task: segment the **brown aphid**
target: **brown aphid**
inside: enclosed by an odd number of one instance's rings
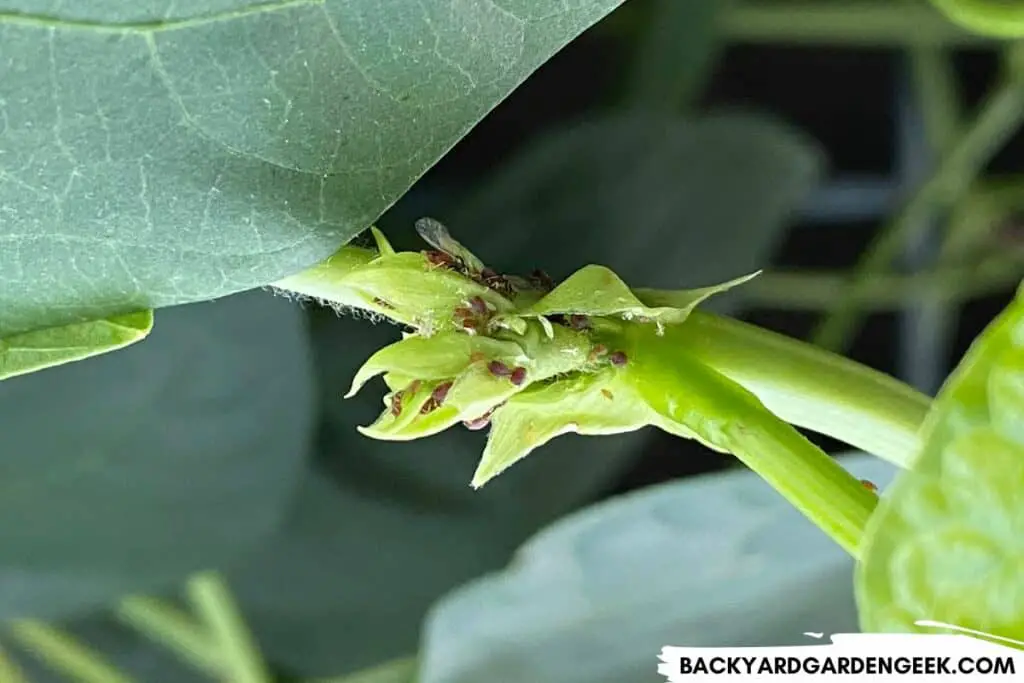
[[[450,381],[441,384],[434,388],[430,396],[421,409],[421,414],[425,414],[433,411],[442,405],[453,383]]]
[[[497,360],[492,360],[488,365],[488,370],[491,375],[498,377],[507,377],[513,375],[513,369],[502,362]]]
[[[874,493],[877,493],[879,489],[877,485],[870,481],[865,479],[861,479],[860,482],[865,488]]]
[[[615,351],[609,355],[609,360],[614,366],[621,367],[626,365],[628,361],[627,355],[622,351]]]
[[[379,297],[375,297],[373,300],[374,304],[383,308],[391,310],[395,310],[396,308],[393,304]]]
[[[510,374],[509,378],[513,385],[520,386],[526,381],[526,368],[522,367],[516,367]]]
[[[492,410],[479,417],[469,420],[463,421],[463,425],[468,429],[472,431],[477,431],[485,428],[489,426],[493,410]]]
[[[591,350],[588,356],[588,360],[592,363],[607,353],[607,348],[602,344],[596,344]]]
[[[531,274],[530,279],[531,283],[538,289],[549,292],[555,288],[555,282],[546,272],[540,269],[534,269]]]
[[[446,268],[453,270],[461,270],[465,267],[458,259],[442,251],[434,250],[428,250],[423,252],[424,256],[431,265]]]
[[[404,393],[403,391],[398,391],[393,394],[390,400],[390,412],[393,417],[397,418],[401,414],[402,406],[402,401]]]
[[[568,326],[572,329],[580,331],[590,329],[591,325],[589,318],[587,316],[579,314],[573,314],[568,317]]]
[[[605,398],[609,400],[613,400],[614,397],[611,391],[607,389],[603,388],[602,387],[601,392],[601,393]]]
[[[469,305],[472,312],[479,316],[485,316],[489,315],[490,311],[486,302],[479,296],[474,296],[469,301]]]

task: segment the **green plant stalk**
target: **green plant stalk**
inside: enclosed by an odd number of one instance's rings
[[[866,282],[858,300],[859,305],[866,310],[894,309],[926,301],[954,303],[1010,289],[1020,281],[1020,275],[1024,270],[1024,249],[1020,253],[1006,252],[991,255],[969,263],[953,263],[927,271],[904,275],[894,274],[879,275]],[[843,275],[827,271],[801,271],[777,271],[764,274],[744,287],[742,300],[747,304],[777,307],[789,310],[824,310],[846,297],[847,281]]]
[[[878,498],[833,459],[799,433],[794,427],[766,410],[756,395],[704,363],[681,346],[673,346],[666,354],[645,353],[634,347],[631,360],[646,385],[640,391],[653,409],[681,424],[689,424],[708,442],[731,453],[755,472],[853,557],[858,559],[865,528]],[[708,416],[695,424],[689,416],[694,414]]]
[[[910,54],[914,85],[924,120],[924,126],[929,145],[936,156],[941,157],[948,151],[959,137],[962,117],[960,110],[955,70],[948,52],[943,46],[934,44],[913,45],[910,50]]]
[[[1024,117],[1024,77],[1019,70],[1012,69],[981,107],[980,113],[952,148],[929,179],[924,183],[892,221],[886,225],[858,263],[852,275],[847,297],[830,313],[814,332],[812,341],[824,348],[838,350],[849,339],[861,316],[857,302],[871,277],[887,267],[915,230],[934,211],[952,206],[963,194],[987,162],[1014,132]]]
[[[120,621],[156,643],[174,652],[183,660],[211,676],[218,677],[224,670],[221,656],[216,643],[211,635],[180,610],[160,600],[142,596],[132,596],[123,599],[114,611],[115,617]]]
[[[66,633],[34,620],[23,620],[12,623],[9,627],[10,637],[23,648],[33,653],[48,667],[80,683],[134,683],[133,679],[106,662],[101,656]]]
[[[791,424],[833,437],[884,459],[902,468],[908,468],[920,447],[919,429],[930,407],[930,399],[894,378],[809,344],[736,320],[697,310],[676,330],[665,331],[682,350],[751,391],[770,411]]]
[[[5,651],[1,646],[0,648],[0,682],[7,683],[29,683],[28,679],[17,664]]]
[[[735,42],[875,46],[904,46],[916,44],[970,45],[991,42],[986,38],[962,29],[951,23],[936,10],[915,3],[886,0],[865,1],[855,0],[838,3],[828,3],[786,0],[775,1],[749,0],[733,7],[724,16],[723,29],[728,39]]]
[[[219,645],[223,667],[222,674],[225,683],[271,683],[271,677],[239,610],[223,578],[215,572],[205,572],[190,578],[186,587],[189,599]]]
[[[975,32],[1001,38],[1015,38],[1024,36],[1024,7],[1016,2],[989,0],[932,0],[933,4],[946,14],[950,19]]]

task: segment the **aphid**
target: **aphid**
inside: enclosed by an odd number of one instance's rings
[[[433,411],[442,405],[453,383],[450,381],[441,384],[434,388],[430,396],[421,409],[421,414],[425,414]]]
[[[373,300],[373,303],[378,306],[391,310],[395,310],[395,306],[389,302],[376,296]]]
[[[474,255],[451,236],[443,224],[432,218],[425,217],[418,219],[415,223],[415,229],[422,239],[440,252],[446,255],[453,261],[461,265],[463,269],[467,270],[471,273],[479,273],[484,269],[484,265]]]
[[[530,279],[531,284],[536,288],[548,292],[552,291],[555,288],[555,284],[553,280],[545,271],[538,269],[534,269],[531,274]]]
[[[472,312],[479,316],[485,316],[489,315],[490,311],[486,302],[480,296],[474,296],[468,301]]]
[[[627,364],[628,359],[626,354],[622,351],[615,351],[609,355],[609,360],[614,366],[621,367]]]
[[[398,391],[392,395],[390,403],[390,411],[393,417],[398,418],[402,409],[402,400],[404,393],[403,391]]]
[[[526,368],[522,367],[516,367],[511,373],[509,378],[513,385],[517,386],[521,386],[525,382],[526,378]]]
[[[591,328],[590,320],[587,316],[578,314],[571,314],[568,319],[568,326],[573,329],[579,331],[586,330]]]
[[[513,370],[501,361],[493,360],[488,365],[488,370],[493,376],[500,377],[505,377],[513,375]]]
[[[514,295],[516,291],[507,277],[498,273],[490,277],[481,276],[482,283],[490,289],[504,296],[510,296]]]
[[[879,489],[877,485],[870,481],[865,479],[861,479],[860,482],[865,488],[872,492],[877,493]]]
[[[432,265],[462,272],[466,269],[463,264],[454,257],[442,251],[428,250],[423,252],[424,255],[428,261]]]
[[[600,389],[602,395],[608,400],[612,400],[614,397],[611,391],[605,388]]]
[[[479,417],[469,420],[463,421],[464,426],[468,429],[474,431],[480,430],[485,428],[489,425],[493,410],[492,410]]]
[[[607,353],[607,348],[602,344],[598,344],[593,347],[588,355],[588,362],[595,362],[599,358],[603,356]]]

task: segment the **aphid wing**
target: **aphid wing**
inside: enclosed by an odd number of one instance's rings
[[[438,221],[428,217],[418,219],[415,223],[415,228],[420,237],[436,249],[461,260],[471,271],[478,272],[482,271],[485,266],[478,258],[451,236],[446,227]]]

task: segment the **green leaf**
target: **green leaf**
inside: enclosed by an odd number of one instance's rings
[[[670,324],[683,322],[691,311],[704,300],[713,295],[744,283],[755,277],[757,273],[741,277],[722,284],[693,290],[671,291],[665,292],[657,290],[632,290],[611,270],[603,266],[589,265],[576,272],[536,303],[517,314],[524,316],[543,316],[555,314],[580,314],[598,316],[619,315],[626,319],[645,318],[651,321]]]
[[[943,12],[948,19],[970,30],[982,34],[1002,38],[1018,38],[1024,35],[1024,9],[1016,3],[1003,0],[931,0],[933,5]]]
[[[255,291],[220,301],[168,309],[147,341],[119,352],[0,382],[0,430],[4,435],[0,485],[0,518],[19,522],[0,526],[0,619],[31,616],[47,619],[80,614],[128,593],[156,591],[175,585],[193,571],[230,564],[271,534],[279,523],[309,446],[313,408],[308,343],[300,310],[288,301]]]
[[[58,6],[43,0],[10,0],[0,15],[0,78],[4,94],[0,149],[0,274],[7,283],[0,301],[0,336],[139,310],[208,299],[270,283],[325,259],[377,217],[493,107],[560,48],[619,4],[619,0],[580,0],[567,4],[525,0],[502,4],[358,0],[281,0],[266,3],[226,0],[209,3],[75,3]]]
[[[805,631],[848,632],[857,630],[851,585],[853,562],[751,471],[736,470],[660,485],[597,504],[544,530],[519,550],[509,568],[464,586],[441,599],[433,608],[424,632],[419,683],[475,683],[486,679],[506,683],[617,683],[652,680],[658,651],[667,644],[703,647],[809,645]],[[856,474],[882,485],[893,475],[893,466],[862,454],[840,460]],[[516,474],[518,466],[495,482]]]
[[[153,321],[152,310],[138,313],[111,317],[106,319],[23,333],[0,339],[0,380],[87,358],[119,349],[144,339],[152,329]]]
[[[903,473],[881,504],[869,528],[865,559],[856,577],[862,628],[871,631],[935,631],[915,624],[919,620],[935,621],[1024,641],[1024,583],[1020,577],[1024,559],[1024,506],[1020,498],[1024,480],[1024,287],[1013,304],[977,339],[940,393],[924,429],[924,447],[913,468]]]

